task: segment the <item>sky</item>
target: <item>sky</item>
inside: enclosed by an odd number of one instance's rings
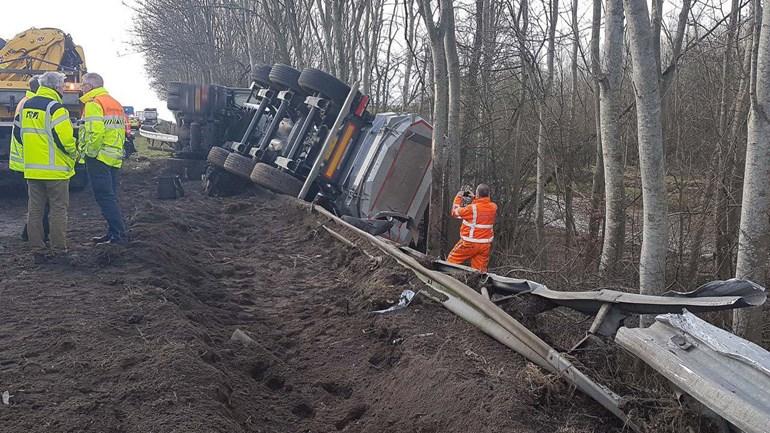
[[[148,85],[148,79],[144,69],[144,56],[131,47],[134,12],[128,5],[134,4],[134,0],[75,0],[71,1],[51,0],[29,0],[27,1],[2,1],[3,24],[0,28],[0,37],[7,40],[29,28],[56,27],[72,35],[73,41],[83,47],[88,71],[101,74],[105,81],[105,88],[124,106],[134,106],[135,110],[142,110],[149,107],[158,109],[160,117],[167,120],[172,119],[170,112],[166,109],[166,105]]]

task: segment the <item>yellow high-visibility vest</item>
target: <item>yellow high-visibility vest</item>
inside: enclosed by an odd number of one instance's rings
[[[24,174],[25,179],[42,180],[66,180],[73,176],[77,150],[73,130],[68,111],[62,104],[61,95],[55,90],[47,87],[41,86],[36,94],[25,102],[19,116],[19,123],[20,127],[15,137],[23,148]]]
[[[16,139],[16,130],[21,128],[20,117],[20,113],[23,107],[23,105],[27,100],[35,95],[35,93],[31,91],[27,91],[25,97],[20,100],[16,107],[13,124],[13,131],[11,135],[9,162],[9,169],[15,171],[23,173],[24,171],[23,148],[22,144]]]
[[[122,105],[108,94],[107,90],[102,87],[98,87],[84,94],[80,99],[84,104],[82,123],[79,133],[80,148],[84,151],[86,156],[96,159],[111,167],[120,168],[124,157],[124,144],[126,136],[125,125],[125,115]]]

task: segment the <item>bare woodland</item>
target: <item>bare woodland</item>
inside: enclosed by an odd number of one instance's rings
[[[255,64],[271,63],[321,68],[348,82],[359,80],[372,99],[370,111],[413,111],[432,121],[434,166],[428,244],[431,254],[446,254],[455,234],[447,219],[449,202],[460,186],[488,182],[500,209],[491,271],[502,274],[525,270],[568,287],[579,285],[625,287],[653,295],[671,289],[692,289],[704,281],[737,277],[767,283],[770,214],[770,0],[651,0],[583,0],[140,0],[137,9],[137,49],[145,53],[153,87],[161,93],[169,80],[246,86]],[[766,320],[761,311],[736,310],[732,325],[735,332],[759,342]]]

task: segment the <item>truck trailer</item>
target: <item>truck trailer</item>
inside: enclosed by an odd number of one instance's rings
[[[403,244],[419,244],[430,193],[432,126],[417,114],[388,112],[375,114],[368,110],[369,97],[358,90],[357,84],[349,85],[322,70],[307,68],[301,71],[284,64],[256,67],[250,88],[241,88],[173,82],[168,84],[168,108],[173,112],[176,123],[175,155],[180,158],[205,159],[208,164],[202,177],[205,192],[213,195],[224,194],[251,182],[276,192],[316,202],[355,225]]]

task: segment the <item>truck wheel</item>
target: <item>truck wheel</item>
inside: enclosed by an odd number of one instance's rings
[[[257,84],[263,88],[268,88],[271,86],[270,77],[270,73],[273,66],[267,65],[258,65],[254,70],[251,75],[251,77]]]
[[[276,87],[281,90],[290,90],[302,94],[304,93],[297,81],[301,73],[296,69],[284,64],[275,64],[271,69],[269,76],[270,82]]]
[[[230,153],[229,151],[223,148],[217,146],[213,146],[210,150],[207,157],[207,161],[213,165],[220,168],[224,167],[225,162]]]
[[[236,152],[234,152],[229,154],[224,163],[224,169],[243,178],[249,179],[253,169],[257,162],[257,161],[249,157]]]
[[[299,180],[291,175],[264,163],[257,163],[250,175],[251,181],[259,185],[277,193],[288,195],[296,197],[301,190],[303,183]]]
[[[250,186],[248,181],[242,179],[218,167],[209,164],[201,178],[204,194],[213,197],[224,197],[236,195],[242,193],[246,188]]]
[[[313,94],[318,93],[330,99],[340,106],[344,103],[347,96],[350,91],[350,87],[335,77],[323,71],[312,68],[307,68],[303,70],[298,79],[299,86],[307,92]]]

